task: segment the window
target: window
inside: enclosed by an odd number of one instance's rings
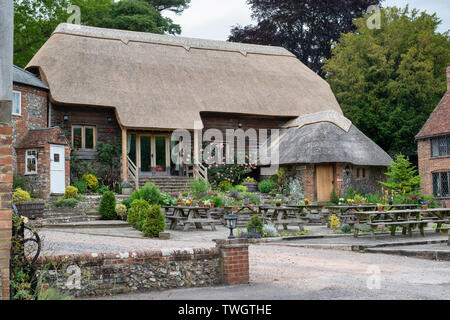
[[[13,95],[12,110],[12,114],[15,115],[21,115],[21,92],[17,91],[13,91]]]
[[[431,157],[443,157],[450,156],[450,135],[446,136],[444,136],[430,139],[431,143]]]
[[[441,172],[437,173],[433,173],[432,175],[433,185],[433,195],[436,197],[450,197],[449,191],[450,189],[450,172]]]
[[[36,150],[27,150],[26,153],[25,166],[26,164],[25,170],[25,174],[37,174],[37,154]]]
[[[74,149],[94,150],[96,145],[96,131],[94,126],[73,125],[72,130],[72,141]]]

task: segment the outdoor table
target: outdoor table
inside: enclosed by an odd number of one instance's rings
[[[249,213],[258,214],[259,216],[258,206],[252,205],[254,206],[247,205],[244,205],[240,206],[224,206],[224,213],[222,217],[222,224],[226,226],[226,222],[225,217],[232,212],[233,212],[233,208],[237,207],[239,209],[233,213],[236,215],[237,215],[238,219],[238,221],[243,219],[239,219],[240,217],[242,218],[242,214],[240,215],[237,214],[242,213],[245,211],[243,210],[248,210],[249,211],[245,213]]]
[[[180,206],[175,207],[173,206],[168,206],[167,209],[173,209],[173,215],[167,215],[166,217],[170,222],[169,230],[175,230],[179,221],[184,225],[183,231],[187,231],[194,224],[197,229],[203,229],[203,224],[209,225],[212,231],[216,231],[215,224],[218,221],[211,218],[208,208],[204,207]],[[201,211],[203,211],[207,218],[202,218]]]
[[[429,223],[436,223],[437,225],[436,232],[440,232],[441,225],[445,223],[449,223],[450,208],[437,208],[433,209],[414,209],[379,211],[357,211],[344,216],[354,219],[348,223],[354,227],[354,237],[358,236],[359,229],[366,228],[370,228],[372,232],[372,237],[376,236],[374,232],[378,226],[391,226],[391,235],[395,237],[396,226],[401,226],[403,229],[401,234],[406,234],[407,230],[409,236],[412,236],[412,229],[417,226],[419,229],[422,236],[424,236],[424,227]]]
[[[282,229],[287,230],[288,224],[292,223],[298,226],[300,231],[303,231],[303,225],[305,224],[306,220],[301,217],[299,213],[298,209],[291,207],[282,207],[274,206],[276,207],[266,206],[259,206],[259,210],[260,210],[263,221],[271,221],[274,225],[277,230]]]

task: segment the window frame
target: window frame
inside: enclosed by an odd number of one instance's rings
[[[450,135],[442,135],[444,136],[439,136],[430,138],[430,158],[435,158],[450,157]],[[445,152],[441,153],[441,146],[440,144],[441,140],[445,141]]]
[[[82,150],[85,151],[94,151],[96,150],[97,138],[97,129],[95,125],[91,125],[73,124],[72,127],[72,146],[76,149]],[[93,130],[93,147],[91,148],[86,148],[86,128],[92,128]],[[75,140],[74,130],[78,128],[81,128],[81,147],[79,148],[75,148],[75,144],[74,138]]]
[[[446,172],[432,172],[432,188],[433,196],[437,198],[444,199],[450,198],[450,171]],[[442,187],[443,176],[447,174],[447,193],[446,195],[442,195],[443,185]],[[437,187],[440,191],[440,194],[438,194],[436,189],[435,188],[435,177],[437,177],[436,181]]]
[[[12,108],[11,113],[12,115],[17,116],[22,116],[22,93],[21,91],[13,90]],[[19,95],[19,100],[18,98],[19,104],[19,113],[14,112],[15,110],[15,104],[16,98],[15,100],[15,95]]]
[[[26,149],[25,152],[25,175],[34,175],[38,174],[38,153],[36,149]],[[28,168],[28,159],[30,158],[34,158],[35,160],[35,167],[34,171],[29,171]],[[33,152],[36,154],[32,156],[29,156],[28,152]]]

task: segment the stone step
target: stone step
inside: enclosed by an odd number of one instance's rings
[[[131,226],[127,222],[123,221],[115,220],[97,220],[93,221],[80,222],[60,223],[46,223],[44,220],[41,225],[42,228],[46,228],[57,229],[68,228],[75,229],[73,228],[86,229],[92,229],[99,228],[97,229],[106,228],[128,228]]]
[[[46,217],[42,220],[41,221],[46,224],[59,224],[63,223],[82,222],[86,222],[100,220],[101,216],[97,214],[95,215],[82,215],[64,216],[50,217]]]

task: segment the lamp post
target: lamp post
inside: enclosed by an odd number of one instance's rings
[[[235,237],[233,234],[233,229],[237,228],[236,227],[237,217],[232,211],[231,213],[227,215],[224,219],[226,220],[227,226],[230,230],[230,234],[228,238],[229,239],[234,239]]]

